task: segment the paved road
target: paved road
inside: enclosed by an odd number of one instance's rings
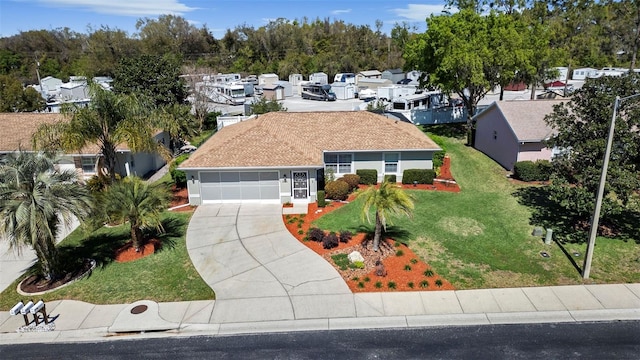
[[[463,359],[635,359],[640,352],[640,321],[625,322],[562,324],[498,325],[400,330],[356,330],[268,334],[241,336],[170,338],[109,342],[70,344],[31,344],[0,346],[0,351],[5,359],[138,359],[147,358],[172,360],[181,359],[424,359],[434,358]]]

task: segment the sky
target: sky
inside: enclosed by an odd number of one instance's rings
[[[81,33],[89,33],[104,26],[125,31],[131,36],[136,33],[136,21],[141,18],[155,19],[164,14],[171,14],[181,16],[198,28],[206,25],[216,38],[221,38],[226,30],[245,24],[258,28],[277,18],[292,20],[306,17],[310,20],[327,18],[357,25],[368,25],[375,30],[375,20],[384,21],[382,31],[388,34],[395,23],[407,22],[421,32],[425,30],[425,20],[431,13],[438,14],[444,10],[444,0],[411,1],[401,0],[0,0],[0,37],[6,37],[30,30],[52,30],[67,27],[73,31]]]

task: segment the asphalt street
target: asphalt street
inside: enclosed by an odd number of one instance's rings
[[[66,344],[28,344],[0,346],[0,352],[4,359],[164,359],[168,360],[189,359],[393,359],[637,359],[640,352],[640,321],[559,324],[500,325],[382,330],[351,330],[208,337],[181,337]]]

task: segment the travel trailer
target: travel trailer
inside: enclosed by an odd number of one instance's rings
[[[318,84],[307,84],[302,86],[302,98],[305,99],[317,100],[326,101],[336,101],[336,96],[331,90],[331,86],[326,84],[322,85]]]

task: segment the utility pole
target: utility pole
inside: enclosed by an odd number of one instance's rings
[[[609,161],[615,129],[615,122],[619,105],[623,101],[639,96],[640,94],[635,94],[623,98],[617,97],[615,98],[612,118],[610,126],[604,158],[598,190],[596,198],[596,202],[591,224],[582,275],[583,279],[589,279],[595,242],[598,228],[600,213],[603,197]]]

